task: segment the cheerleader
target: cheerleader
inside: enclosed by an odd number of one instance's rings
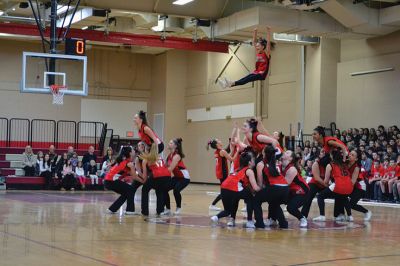
[[[149,153],[145,153],[140,156],[142,160],[143,181],[146,182],[147,181],[150,188],[155,189],[157,200],[157,207],[156,209],[157,215],[160,215],[164,210],[165,203],[164,196],[168,189],[168,185],[170,181],[171,174],[166,166],[159,156],[158,146],[155,142],[151,146]],[[147,216],[149,212],[148,207],[148,199],[145,201],[142,193],[142,213],[145,213]],[[151,172],[151,178],[149,178]]]
[[[312,166],[312,178],[308,185],[310,189],[311,190],[307,193],[305,201],[301,212],[303,216],[307,218],[309,213],[312,202],[315,196],[326,188],[327,186],[324,181],[325,175],[325,169],[327,165],[329,162],[329,157],[325,157],[325,151],[322,149],[319,154],[317,159],[315,161]]]
[[[225,88],[237,86],[242,85],[259,80],[265,80],[268,74],[270,66],[271,50],[271,44],[270,29],[271,28],[267,27],[267,39],[261,38],[257,40],[257,29],[254,29],[253,36],[253,44],[255,48],[256,52],[256,69],[250,74],[237,81],[233,82],[225,78],[224,79],[220,78],[218,80],[220,86],[225,89]]]
[[[221,141],[218,139],[213,139],[208,142],[207,147],[207,151],[210,147],[215,150],[214,155],[216,162],[216,176],[218,180],[219,180],[221,184],[227,178],[229,171],[229,166],[228,161],[232,162],[236,159],[237,155],[237,153],[232,157],[227,151],[223,149],[223,145]],[[212,203],[209,208],[210,210],[217,211],[221,210],[220,208],[215,205],[221,200],[221,195],[219,194]]]
[[[139,136],[139,138],[147,145],[151,147],[152,143],[156,143],[158,145],[158,149],[159,153],[162,153],[164,149],[164,144],[155,133],[148,125],[146,115],[147,114],[143,111],[138,111],[140,112],[136,114],[134,118],[134,122],[139,131],[138,130]]]
[[[263,220],[262,203],[267,201],[269,204],[269,213],[270,217],[278,220],[280,228],[288,228],[288,223],[280,206],[282,204],[286,204],[289,193],[289,188],[286,179],[279,172],[276,163],[276,150],[271,144],[266,145],[262,153],[264,158],[257,165],[257,182],[260,187],[263,186],[263,189],[256,193],[253,206],[256,221],[255,228],[265,228],[265,224]]]
[[[349,153],[349,151],[346,145],[341,141],[335,137],[333,137],[325,136],[325,131],[324,127],[319,126],[314,129],[313,135],[312,133],[313,139],[313,140],[318,142],[323,148],[325,152],[326,156],[328,156],[331,151],[334,150],[339,149],[342,151],[344,160],[346,159]]]
[[[268,144],[272,144],[273,148],[276,148],[279,144],[277,140],[264,134],[261,134],[258,130],[258,122],[256,119],[252,118],[253,119],[248,120],[243,124],[242,131],[244,134],[246,138],[245,140],[245,144],[248,144],[254,151],[259,157],[257,161],[257,164],[261,159],[261,155],[263,150],[266,146]],[[279,150],[275,152],[279,153]]]
[[[354,183],[354,187],[353,191],[350,196],[350,205],[351,209],[358,211],[364,214],[364,221],[368,221],[371,219],[372,213],[366,209],[362,206],[358,204],[359,200],[365,196],[366,192],[366,184],[364,180],[363,174],[360,172],[361,168],[361,161],[360,163],[361,156],[360,151],[352,150],[349,154],[349,158],[348,167],[350,174],[352,177],[352,182]],[[351,211],[349,208],[347,211],[348,215],[350,213],[348,221],[354,221],[351,215]]]
[[[112,214],[116,213],[125,202],[126,200],[127,204],[125,215],[131,215],[135,214],[134,209],[134,197],[135,191],[133,187],[127,183],[133,180],[141,181],[141,178],[137,176],[134,166],[132,162],[132,147],[128,146],[122,148],[120,154],[116,159],[110,170],[105,177],[104,181],[104,185],[106,189],[111,190],[121,195],[110,207],[109,207],[107,211]]]
[[[240,164],[239,171],[230,175],[222,182],[221,187],[221,196],[224,208],[225,209],[215,216],[211,216],[211,221],[215,223],[220,219],[224,217],[230,216],[230,221],[226,224],[229,226],[235,226],[235,222],[236,214],[238,207],[240,199],[244,199],[249,206],[253,201],[253,192],[261,191],[259,190],[261,189],[258,185],[254,173],[253,169],[255,165],[254,155],[250,152],[244,151],[240,157]],[[255,228],[254,224],[252,220],[252,212],[247,218],[246,228]],[[252,209],[252,208],[248,206],[248,209]]]
[[[181,210],[181,204],[182,200],[181,191],[189,185],[190,181],[190,176],[188,171],[183,161],[184,155],[182,147],[182,138],[177,138],[170,141],[168,146],[169,154],[166,161],[166,165],[168,169],[172,175],[172,178],[169,185],[168,190],[165,195],[166,209],[165,214],[170,214],[170,199],[168,191],[173,189],[173,192],[176,204],[176,209],[175,213],[176,215],[180,214]]]
[[[289,185],[289,197],[287,207],[287,211],[292,215],[296,217],[300,222],[300,227],[304,228],[307,227],[307,219],[299,210],[300,207],[302,207],[305,201],[307,193],[309,192],[309,188],[307,184],[301,175],[298,164],[299,158],[296,158],[295,152],[288,150],[283,154],[282,159],[282,173],[286,180]]]
[[[334,150],[331,154],[331,158],[332,162],[326,166],[325,180],[324,181],[327,185],[332,177],[333,183],[319,193],[318,198],[318,203],[320,211],[320,215],[312,220],[322,222],[326,220],[325,215],[325,204],[324,200],[328,198],[334,198],[335,202],[334,217],[338,217],[343,206],[345,206],[348,202],[347,197],[352,193],[353,189],[353,185],[350,174],[346,166],[343,162],[343,157],[339,150]]]

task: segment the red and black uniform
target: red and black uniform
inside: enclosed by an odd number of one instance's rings
[[[334,218],[341,214],[343,209],[350,210],[350,204],[348,200],[348,196],[352,193],[353,189],[353,185],[351,179],[350,171],[346,168],[338,165],[334,163],[331,163],[331,178],[334,182],[330,186],[319,193],[318,198],[318,203],[320,211],[320,215],[325,216],[325,204],[324,200],[328,198],[335,198]]]
[[[284,169],[283,170],[283,174],[285,177],[288,171],[288,170],[292,168],[296,169],[296,175],[293,180],[289,185],[289,197],[287,207],[288,212],[299,220],[304,217],[302,213],[301,213],[299,209],[304,203],[306,199],[306,195],[309,191],[309,187],[306,182],[300,174],[295,166],[291,163]]]
[[[172,171],[173,177],[170,181],[167,193],[165,194],[165,198],[166,208],[170,210],[170,199],[168,191],[173,190],[174,198],[175,196],[176,206],[177,208],[181,208],[181,204],[182,200],[181,192],[190,182],[190,177],[186,167],[182,159],[180,159],[180,160],[176,166]],[[167,158],[167,166],[171,166],[174,156],[179,154],[175,152],[170,154],[169,154]]]
[[[264,149],[267,144],[262,142],[258,141],[257,137],[262,134],[259,132],[254,132],[252,133],[252,137],[251,139],[247,138],[247,140],[252,149],[257,153],[255,154],[262,154],[263,149]]]
[[[146,125],[148,127],[147,125],[143,124],[142,124],[138,132],[139,137],[141,141],[142,141],[147,144],[145,145],[151,146],[154,142],[152,138],[147,134],[146,135],[145,129]],[[161,153],[162,153],[164,149],[164,145],[162,141],[159,138],[155,132],[151,129],[153,133],[158,140],[160,140],[160,142],[158,145],[158,152]]]
[[[277,219],[281,228],[288,228],[288,223],[286,219],[280,206],[282,204],[286,204],[289,194],[289,187],[287,182],[285,178],[281,175],[277,169],[278,174],[274,176],[269,169],[268,163],[264,162],[263,174],[265,186],[263,189],[256,193],[254,201],[254,213],[256,221],[256,228],[264,228],[265,226],[263,219],[262,206],[261,206],[263,202],[269,202],[269,217],[273,219]]]
[[[317,194],[325,189],[325,186],[316,181],[314,176],[308,184],[310,190],[309,191],[306,196],[306,198],[301,211],[302,215],[307,218],[309,213],[312,202],[314,198]],[[325,174],[325,167],[323,167],[317,160],[316,163],[318,163],[320,175],[320,179],[324,180]]]
[[[165,193],[169,193],[168,192],[169,183],[171,178],[171,174],[166,166],[162,160],[160,160],[152,164],[148,164],[148,167],[151,172],[151,178],[148,179],[148,185],[150,189],[155,189],[157,200],[157,206],[156,210],[158,215],[164,211],[165,201]],[[144,193],[142,192],[142,213],[148,216],[149,209],[148,211],[148,190]],[[143,194],[146,194],[145,198],[143,198]]]
[[[104,186],[108,189],[120,194],[120,196],[109,208],[110,211],[114,212],[118,211],[123,204],[127,201],[127,205],[126,210],[128,212],[134,212],[135,208],[134,205],[134,201],[135,189],[130,185],[120,180],[129,175],[131,169],[126,165],[132,161],[129,158],[117,164],[114,165],[107,174],[104,180]],[[118,178],[115,180],[113,179]]]
[[[224,210],[220,212],[217,216],[219,219],[225,217],[230,216],[235,219],[238,206],[240,199],[244,199],[247,205],[248,209],[252,210],[253,196],[251,192],[250,183],[248,173],[253,170],[247,167],[245,167],[238,172],[230,175],[222,182],[221,187],[221,198],[224,206]],[[252,211],[249,213],[248,211],[248,220],[252,220]]]
[[[226,158],[220,155],[221,150],[219,149],[217,149],[214,154],[214,155],[216,162],[216,175],[217,179],[219,179],[221,183],[226,179],[229,173],[229,169],[228,162]]]
[[[329,145],[329,141],[334,141],[346,147],[347,153],[349,153],[349,151],[347,147],[342,141],[335,137],[327,136],[323,138],[323,148],[326,154],[329,154],[332,150],[337,149],[339,148],[332,146]]]
[[[265,80],[268,74],[270,66],[270,60],[271,56],[267,56],[267,55],[264,50],[260,53],[256,53],[256,68],[253,72],[242,78],[241,79],[234,82],[233,86],[237,86],[242,85],[259,80]]]
[[[348,207],[346,204],[347,208],[346,211],[348,215],[351,215],[351,210],[352,208],[353,209],[362,213],[366,213],[369,211],[360,205],[358,205],[359,200],[365,196],[366,192],[366,183],[365,183],[363,174],[361,172],[361,166],[356,163],[354,163],[348,167],[349,172],[351,179],[353,175],[356,168],[359,167],[359,174],[353,190],[350,196],[350,203]],[[347,209],[350,207],[351,209]]]

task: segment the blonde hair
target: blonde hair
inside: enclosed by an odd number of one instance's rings
[[[154,142],[151,146],[150,151],[148,153],[144,152],[143,154],[139,156],[142,160],[146,160],[149,164],[153,164],[157,162],[159,158],[158,153],[158,145],[155,143]]]

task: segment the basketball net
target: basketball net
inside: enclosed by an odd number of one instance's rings
[[[66,86],[60,85],[51,85],[50,87],[52,95],[53,95],[53,105],[63,105],[63,103],[64,91],[63,91],[60,89],[66,90],[67,88]]]

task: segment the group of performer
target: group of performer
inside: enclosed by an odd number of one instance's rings
[[[300,165],[300,160],[293,151],[289,150],[284,151],[279,142],[279,134],[270,135],[258,119],[249,119],[243,125],[241,129],[245,139],[241,141],[239,126],[235,124],[228,149],[224,149],[221,140],[213,139],[208,142],[208,147],[215,149],[214,156],[216,160],[216,176],[221,184],[221,192],[209,208],[217,211],[216,203],[222,198],[223,210],[216,215],[211,217],[211,221],[217,223],[222,217],[229,217],[228,226],[235,226],[235,220],[239,202],[242,198],[246,204],[247,216],[246,228],[262,228],[276,224],[281,228],[288,228],[288,223],[280,205],[286,205],[288,213],[300,220],[300,227],[308,227],[308,216],[313,199],[318,193],[318,204],[321,215],[313,219],[316,223],[325,221],[325,199],[330,198],[335,199],[334,216],[336,221],[343,221],[345,217],[344,213],[346,209],[348,221],[353,221],[351,210],[356,210],[365,214],[364,221],[370,220],[372,213],[357,203],[365,194],[365,184],[361,170],[361,157],[358,151],[354,150],[350,152],[345,144],[335,137],[325,136],[325,128],[318,126],[313,133],[313,138],[322,148],[318,159],[313,163],[312,170],[313,178],[308,184],[301,174]],[[268,202],[268,219],[264,222],[262,208],[263,202]]]

